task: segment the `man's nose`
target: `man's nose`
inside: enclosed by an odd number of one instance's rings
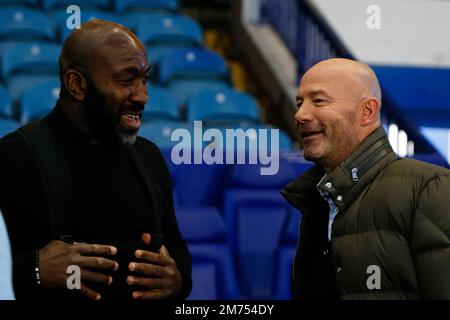
[[[131,95],[131,100],[136,103],[138,103],[144,105],[147,103],[148,99],[148,89],[146,85],[140,81],[138,81],[138,85],[137,83],[133,88],[133,91]]]
[[[301,123],[309,122],[313,119],[311,106],[308,103],[304,102],[299,108],[295,115],[295,118],[296,122]]]

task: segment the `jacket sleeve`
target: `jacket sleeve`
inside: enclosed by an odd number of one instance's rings
[[[412,227],[412,232],[411,245],[414,256],[420,295],[424,299],[450,299],[450,174],[442,174],[429,181],[419,196]]]

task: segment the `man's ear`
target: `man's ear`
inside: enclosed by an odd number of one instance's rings
[[[361,109],[361,125],[363,126],[367,126],[375,123],[380,120],[380,110],[381,106],[379,101],[375,98],[367,98],[362,102]]]
[[[78,101],[82,101],[85,99],[87,91],[87,84],[85,76],[77,70],[73,69],[68,69],[64,74],[63,78],[64,84],[66,89],[74,99]]]

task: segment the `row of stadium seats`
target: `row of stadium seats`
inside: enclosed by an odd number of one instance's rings
[[[281,213],[275,217],[276,228],[266,225],[257,225],[250,228],[244,224],[240,229],[240,236],[239,250],[235,253],[226,240],[226,228],[224,220],[216,208],[181,209],[177,210],[177,219],[182,233],[188,244],[189,249],[193,257],[193,288],[189,299],[198,300],[229,299],[229,300],[266,298],[283,299],[291,299],[289,277],[291,270],[291,265],[297,239],[300,215],[296,212],[286,213]],[[238,219],[250,221],[258,219],[258,212],[253,212],[248,209],[244,209],[245,213],[240,215]],[[248,250],[247,242],[254,245],[254,239],[260,239],[262,234],[265,234],[264,240]],[[263,251],[256,249],[262,245],[267,247]],[[257,235],[254,231],[256,227],[260,228]]]
[[[241,113],[254,119],[258,118],[257,106],[253,99],[244,93],[240,94],[230,90],[228,70],[222,57],[211,51],[199,49],[178,49],[164,55],[159,66],[159,84],[166,87],[175,100],[171,103],[172,107],[174,102],[177,107],[184,104],[192,97],[205,88],[219,90],[223,92],[216,97],[206,96],[200,99],[216,100],[216,106],[241,106],[248,103],[247,107]],[[18,44],[4,53],[1,66],[3,76],[6,80],[7,87],[10,94],[12,104],[17,104],[24,94],[29,92],[38,85],[43,85],[40,89],[54,94],[56,85],[59,81],[59,69],[58,65],[59,47],[53,45],[33,43],[35,44]],[[197,114],[189,114],[188,119],[195,118]],[[18,120],[18,114],[13,114]]]
[[[181,69],[185,74],[189,71],[195,75],[201,74],[202,75],[207,74],[211,77],[228,78],[228,72],[226,64],[221,56],[211,51],[197,47],[188,47],[184,48],[179,46],[179,42],[173,47],[168,47],[160,46],[157,48],[147,47],[150,57],[155,65],[157,62],[160,69],[157,80],[158,82],[163,84],[168,83]],[[18,39],[0,43],[1,74],[3,81],[7,81],[13,72],[23,69],[41,68],[50,73],[55,73],[58,69],[57,61],[61,48],[59,44],[45,42],[38,40],[21,41]]]
[[[134,12],[120,15],[103,11],[83,10],[80,16],[80,22],[83,23],[93,19],[102,19],[120,23],[135,31],[135,32],[142,42],[158,51],[158,47],[164,46],[169,47],[173,46],[182,47],[201,46],[203,38],[203,32],[200,26],[197,22],[186,16],[178,13],[158,13]],[[38,39],[44,41],[56,43],[60,41],[63,42],[73,30],[74,27],[65,10],[58,10],[48,15],[35,10],[24,8],[0,8],[0,37],[2,42],[9,40],[23,40]]]
[[[214,187],[219,188],[224,197],[219,197],[221,203],[215,206],[203,205],[191,207],[183,206],[177,208],[177,217],[182,233],[187,240],[194,259],[193,273],[194,287],[190,299],[270,299],[290,299],[289,280],[292,259],[298,236],[300,217],[299,213],[291,208],[281,196],[279,192],[280,188],[313,165],[297,158],[293,161],[283,157],[280,160],[280,170],[275,176],[267,177],[259,175],[259,167],[251,165],[236,165],[223,175],[229,178],[223,187],[218,186],[220,179],[216,172],[196,176],[206,185],[205,190],[213,198]],[[183,179],[182,183],[186,181],[193,184],[192,176],[204,172],[203,168],[195,166],[187,166],[181,169],[190,177]],[[180,181],[175,179],[175,196],[179,198],[181,187],[184,191],[191,186],[177,185]]]
[[[230,88],[222,90],[203,89],[189,100],[185,109],[178,105],[175,97],[165,88],[149,85],[148,92],[151,103],[145,110],[142,118],[143,122],[158,121],[156,120],[181,121],[186,120],[192,125],[195,120],[207,121],[210,126],[236,126],[248,124],[257,124],[261,123],[258,106],[253,98],[247,94]],[[23,124],[41,117],[50,112],[59,97],[60,83],[56,78],[40,84],[35,85],[22,94],[19,105],[14,105],[7,89],[0,86],[0,117],[10,119],[18,119]]]
[[[76,3],[80,5],[98,8],[114,10],[120,12],[127,10],[139,9],[160,10],[179,10],[179,0],[77,0]],[[37,8],[41,8],[44,10],[50,10],[56,8],[66,7],[73,4],[74,0],[1,0],[0,5],[9,5],[16,6],[19,4]]]

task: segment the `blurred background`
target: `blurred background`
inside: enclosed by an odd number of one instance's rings
[[[313,165],[304,160],[294,122],[296,89],[302,74],[315,63],[327,58],[344,57],[360,60],[372,66],[379,78],[383,89],[383,124],[395,151],[402,157],[411,157],[448,167],[450,157],[450,0],[377,0],[375,5],[370,1],[356,0],[22,0],[0,0],[0,136],[4,136],[21,125],[43,116],[51,111],[59,95],[58,58],[62,43],[71,32],[66,25],[75,22],[71,16],[78,9],[68,6],[78,5],[82,22],[97,18],[119,22],[133,30],[148,49],[152,70],[149,86],[150,101],[147,105],[140,134],[157,144],[163,152],[172,176],[177,219],[193,256],[193,290],[189,299],[290,299],[289,280],[301,214],[287,205],[280,195],[280,189]],[[175,142],[170,140],[173,129],[184,128],[192,132],[194,120],[203,120],[203,128],[280,129],[280,161],[278,174],[270,176],[260,176],[260,165],[202,164],[173,164],[170,154]],[[257,152],[244,145],[235,152]],[[254,134],[248,134],[248,142],[259,137]]]

